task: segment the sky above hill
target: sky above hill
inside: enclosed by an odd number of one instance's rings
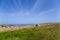
[[[60,22],[60,0],[0,0],[0,24],[32,24],[41,23],[54,22]]]

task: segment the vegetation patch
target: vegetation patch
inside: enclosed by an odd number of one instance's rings
[[[18,30],[5,32],[1,32],[0,35],[0,40],[60,40],[60,24],[51,24],[53,25],[49,25],[42,27],[37,27],[25,29]]]

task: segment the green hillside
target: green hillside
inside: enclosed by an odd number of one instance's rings
[[[0,40],[60,40],[60,24],[59,24],[55,23],[57,24],[53,24],[40,27],[31,28],[18,30],[5,32],[1,32],[0,35]]]

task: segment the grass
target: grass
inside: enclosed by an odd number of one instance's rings
[[[0,40],[60,40],[60,24],[52,24],[50,25],[49,25],[41,27],[31,28],[18,30],[5,32],[1,32],[0,35]]]

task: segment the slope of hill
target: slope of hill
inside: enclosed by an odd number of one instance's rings
[[[60,24],[58,23],[54,24],[46,25],[45,26],[39,27],[30,28],[26,29],[22,29],[13,31],[3,32],[0,33],[0,40],[60,40]]]

